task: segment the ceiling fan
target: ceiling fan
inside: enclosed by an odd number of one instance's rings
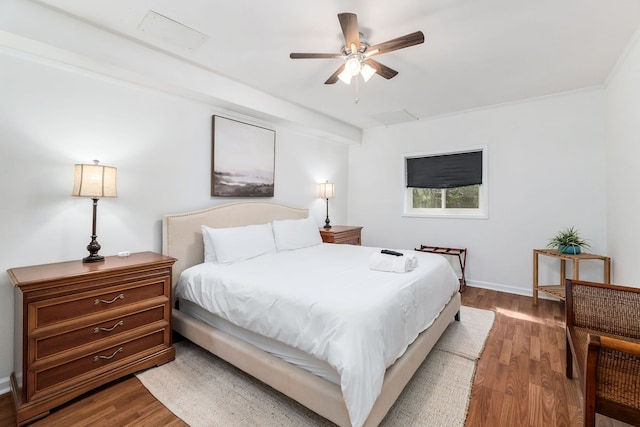
[[[340,58],[345,62],[327,79],[324,84],[335,84],[339,79],[348,84],[354,76],[361,74],[366,82],[376,73],[386,79],[390,79],[396,76],[398,72],[376,61],[370,57],[419,44],[424,43],[424,35],[420,30],[382,43],[371,46],[362,40],[359,32],[356,13],[339,13],[338,17],[345,41],[340,53],[290,53],[290,59]]]

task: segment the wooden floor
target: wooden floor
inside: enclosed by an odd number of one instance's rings
[[[532,303],[532,298],[471,287],[467,287],[461,298],[464,305],[496,311],[496,321],[487,341],[485,349],[478,363],[465,427],[524,426],[546,427],[582,425],[581,396],[576,380],[568,380],[564,374],[564,349],[565,345],[563,303],[541,299],[536,307]],[[30,425],[35,426],[182,426],[186,425],[156,400],[135,377],[130,376],[85,395],[54,411],[47,417]],[[0,396],[0,426],[11,426],[15,424],[10,395]],[[618,426],[623,425],[600,417],[598,426]]]
[[[582,423],[581,396],[576,380],[567,379],[564,372],[565,343],[563,302],[540,299],[537,306],[532,305],[532,298],[474,288],[463,293],[463,305],[493,310],[497,313],[494,326],[477,367],[467,419],[466,426],[578,426]]]

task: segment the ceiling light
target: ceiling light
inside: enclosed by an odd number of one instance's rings
[[[352,78],[360,74],[361,74],[366,83],[376,72],[375,68],[370,65],[366,63],[362,55],[351,55],[347,60],[344,65],[344,69],[338,76],[339,79],[346,84],[350,84]]]
[[[376,70],[371,66],[368,63],[364,63],[360,72],[365,82],[369,82],[368,81],[376,72]]]
[[[360,61],[360,58],[354,56],[347,60],[345,67],[345,71],[349,70],[347,71],[352,75],[350,76],[355,76],[359,74],[362,68],[362,65]]]
[[[345,68],[338,76],[339,79],[344,83],[348,85],[350,84],[352,76],[351,72],[349,71],[347,67],[345,67]]]

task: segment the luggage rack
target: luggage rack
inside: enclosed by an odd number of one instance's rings
[[[452,248],[420,245],[420,247],[415,249],[416,251],[446,255],[457,256],[460,266],[461,272],[461,278],[459,279],[460,285],[460,292],[464,291],[466,287],[465,270],[466,264],[467,248]]]

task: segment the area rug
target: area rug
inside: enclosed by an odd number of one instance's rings
[[[237,426],[283,427],[304,426],[332,426],[333,424],[289,398],[186,340],[176,343],[177,356],[175,361],[136,374],[145,387],[165,406],[192,427]],[[464,425],[477,360],[480,356],[495,317],[494,312],[462,306],[461,311],[461,321],[452,323],[408,384],[382,422],[381,427],[408,426],[450,427]]]

